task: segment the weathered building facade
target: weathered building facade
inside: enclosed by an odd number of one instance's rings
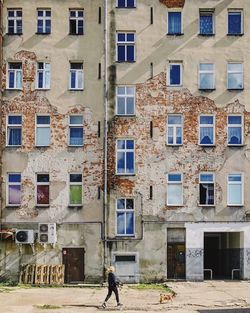
[[[160,0],[60,1],[46,0],[36,1],[4,0],[2,6],[3,39],[2,52],[1,150],[2,162],[1,222],[3,231],[15,230],[15,241],[10,237],[1,241],[1,271],[17,277],[22,263],[66,264],[65,282],[100,281],[105,265],[114,264],[121,279],[131,282],[177,279],[201,280],[211,275],[215,278],[250,278],[250,224],[248,220],[250,199],[248,193],[250,162],[250,109],[247,101],[250,93],[250,77],[247,71],[249,60],[248,51],[250,32],[250,5],[246,1]],[[47,245],[40,239],[40,224],[52,225],[56,230],[56,236]],[[21,229],[31,237],[29,244],[20,243],[16,234]]]

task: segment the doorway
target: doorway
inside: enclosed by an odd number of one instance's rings
[[[84,268],[84,260],[85,250],[82,248],[63,248],[62,252],[63,256],[63,263],[65,266],[65,283],[71,284],[75,284],[82,283],[84,280],[85,275]]]

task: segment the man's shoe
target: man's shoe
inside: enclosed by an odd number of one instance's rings
[[[103,307],[105,310],[106,306],[106,304],[105,301],[102,305],[102,309]]]

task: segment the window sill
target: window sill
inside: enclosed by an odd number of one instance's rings
[[[210,208],[214,208],[217,206],[214,204],[210,204],[212,205],[206,204],[198,204],[199,207]]]
[[[181,88],[184,86],[182,85],[167,85],[168,88]]]
[[[5,146],[5,148],[20,148],[23,146],[21,145],[9,145]]]
[[[9,91],[22,91],[22,88],[7,88],[4,90]]]
[[[206,92],[212,92],[216,90],[216,88],[204,89],[206,88],[199,88],[199,91]]]
[[[172,37],[173,36],[182,36],[185,34],[183,33],[168,33],[165,35],[170,36]]]
[[[21,207],[21,205],[6,205],[5,208],[8,209],[17,209]]]
[[[42,148],[49,148],[50,146],[51,145],[43,146],[36,145],[35,148],[41,149]]]
[[[131,174],[127,173],[117,173],[114,175],[119,176],[136,176],[136,174],[134,173]]]
[[[244,35],[244,33],[236,34],[229,34],[228,32],[227,36],[232,37],[240,37]]]
[[[120,234],[116,234],[116,238],[121,238],[126,239],[135,238],[135,234],[128,235]]]
[[[247,146],[244,144],[227,144],[227,145],[230,149],[231,147],[234,148],[234,147],[236,148],[240,147],[239,148]]]
[[[213,37],[216,35],[214,33],[210,34],[205,34],[199,33],[198,36],[203,37]]]
[[[34,34],[39,35],[50,35],[51,33],[52,32],[44,33],[37,32]]]
[[[47,91],[52,89],[50,88],[36,88],[36,90],[41,91]]]
[[[129,7],[124,7],[116,6],[116,9],[135,9],[136,7],[137,6]]]
[[[85,33],[82,34],[70,33],[67,35],[72,36],[83,36],[84,34]]]
[[[184,207],[184,204],[166,204],[167,207],[174,207],[172,208]]]
[[[166,143],[166,146],[169,147],[179,147],[183,146],[183,142],[182,144],[170,144]]]
[[[6,33],[6,35],[11,36],[20,36],[24,34],[22,33]]]
[[[72,89],[70,88],[67,90],[72,91],[84,91],[84,89]]]
[[[211,147],[212,148],[217,146],[214,144],[205,145],[201,144],[197,144],[201,147],[206,148],[210,148]]]
[[[133,63],[137,62],[135,61],[137,60],[132,61],[128,61],[124,60],[125,61],[120,61],[116,60],[116,62],[120,64],[123,63],[130,63],[128,64]]]
[[[68,208],[71,209],[82,209],[83,207],[83,205],[68,205]]]
[[[48,205],[38,205],[38,203],[35,207],[39,209],[43,209],[50,208],[50,207],[49,203]]]
[[[68,145],[69,148],[80,148],[84,147],[84,145]]]
[[[126,118],[126,117],[133,118],[131,117],[136,117],[136,114],[116,114],[117,117]]]
[[[240,208],[244,207],[244,204],[237,204],[239,205],[233,204],[227,204],[227,207],[242,207]]]
[[[243,88],[228,88],[227,91],[232,92],[242,91],[245,89]]]

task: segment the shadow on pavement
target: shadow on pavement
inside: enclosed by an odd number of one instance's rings
[[[206,310],[198,310],[199,313],[250,313],[250,308],[235,308],[233,309],[216,309],[210,310],[204,309]]]

